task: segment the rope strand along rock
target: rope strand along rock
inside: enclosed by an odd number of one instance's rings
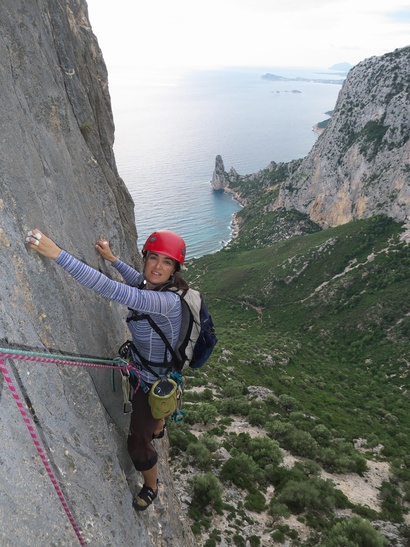
[[[67,502],[49,462],[44,450],[36,433],[35,427],[26,411],[19,395],[14,385],[7,368],[4,360],[0,357],[0,369],[25,423],[38,453],[59,499],[62,506],[67,516],[82,547],[86,547],[87,543],[86,543],[76,522],[68,506]]]

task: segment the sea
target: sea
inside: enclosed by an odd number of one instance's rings
[[[319,80],[344,79],[323,69],[269,67],[235,68],[211,70],[146,70],[126,68],[112,70],[108,77],[115,125],[115,138],[114,149],[118,170],[134,201],[139,249],[151,232],[157,229],[170,229],[180,234],[187,242],[187,259],[217,252],[231,239],[233,215],[242,207],[229,194],[212,191],[211,182],[217,154],[222,156],[226,172],[233,166],[240,175],[253,173],[265,168],[271,161],[286,162],[306,156],[317,138],[313,128],[315,124],[329,117],[326,113],[334,109],[341,84],[316,82]],[[261,77],[267,73],[278,75],[291,81],[270,81]]]

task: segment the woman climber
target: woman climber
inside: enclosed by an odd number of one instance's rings
[[[180,297],[170,289],[180,289],[187,290],[188,286],[179,273],[185,258],[186,248],[184,240],[176,233],[166,230],[158,230],[149,236],[142,249],[144,263],[142,272],[137,271],[117,258],[112,252],[108,241],[101,239],[96,242],[96,249],[121,275],[126,283],[114,281],[80,261],[58,246],[37,228],[28,233],[26,240],[28,247],[53,260],[83,285],[104,297],[111,299],[141,314],[147,314],[154,320],[173,348],[176,346],[181,326],[182,311]],[[130,456],[136,469],[142,473],[144,480],[143,488],[133,500],[133,506],[136,511],[144,511],[158,496],[158,456],[151,440],[164,436],[165,420],[153,418],[148,400],[149,389],[158,378],[166,375],[169,370],[170,354],[159,334],[145,320],[132,320],[127,323],[136,352],[132,351],[132,361],[137,371],[137,376],[132,372],[130,377],[138,378],[138,390],[133,394],[128,450]],[[142,365],[145,360],[149,362],[153,374]]]

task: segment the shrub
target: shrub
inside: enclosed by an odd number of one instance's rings
[[[319,444],[315,440],[310,433],[301,430],[295,429],[287,434],[284,440],[284,444],[287,449],[291,450],[295,454],[309,458],[314,458],[317,454]]]
[[[260,437],[252,438],[243,449],[247,452],[258,465],[260,468],[265,469],[267,465],[277,465],[282,462],[283,456],[278,443],[272,439]]]
[[[366,459],[361,455],[355,452],[352,448],[347,452],[343,452],[343,445],[338,445],[334,448],[324,448],[320,450],[318,458],[319,460],[327,471],[337,473],[355,472],[360,474],[366,471],[367,467]]]
[[[213,394],[212,390],[208,388],[205,388],[205,389],[202,393],[201,399],[205,401],[212,401],[214,397]]]
[[[265,469],[266,478],[269,482],[275,486],[279,492],[289,481],[300,482],[306,481],[306,475],[300,466],[294,466],[293,468],[289,469],[275,465],[269,464]]]
[[[259,537],[255,535],[251,535],[253,536],[250,536],[246,539],[249,541],[250,547],[260,547],[261,543],[261,541]]]
[[[230,451],[233,447],[238,453],[244,453],[251,457],[254,461],[261,469],[265,469],[269,465],[277,465],[282,461],[283,457],[278,443],[274,440],[264,437],[257,437],[251,438],[248,433],[241,433],[238,435],[231,435],[226,442],[226,446]]]
[[[248,419],[250,424],[256,426],[263,426],[265,423],[267,419],[266,412],[265,412],[261,409],[255,408],[251,408],[248,415]]]
[[[257,482],[263,478],[263,474],[258,466],[255,462],[252,457],[244,453],[240,453],[226,461],[222,466],[220,476],[227,480],[231,480],[234,484],[240,488],[248,488],[253,486]]]
[[[219,513],[222,511],[223,504],[222,499],[222,487],[215,475],[211,473],[204,473],[206,474],[195,476],[191,481],[191,491],[192,497],[190,511],[191,516],[192,514],[192,510],[201,512],[206,510],[212,508]]]
[[[206,433],[202,435],[201,440],[201,441],[206,447],[210,452],[214,452],[219,448],[220,444],[218,440],[216,439],[214,435],[211,435],[207,433]]]
[[[265,499],[264,495],[260,492],[258,490],[248,493],[245,499],[245,508],[249,510],[249,511],[253,511],[259,513],[263,512],[265,509]]]
[[[388,544],[384,537],[376,530],[372,526],[369,521],[364,520],[359,517],[353,517],[352,519],[336,524],[330,531],[326,537],[321,543],[321,547],[384,547]]]
[[[282,543],[286,540],[285,535],[281,530],[277,529],[272,532],[271,536],[273,540],[274,541],[278,543]]]
[[[276,420],[267,424],[266,428],[270,435],[275,439],[279,440],[283,440],[287,434],[295,429],[295,427],[292,423]]]
[[[312,434],[319,443],[323,445],[323,444],[327,444],[330,440],[332,436],[331,432],[326,426],[322,424],[318,424],[313,428],[312,433]]]
[[[299,482],[289,481],[284,487],[278,496],[278,501],[286,504],[291,511],[295,513],[300,513],[306,511],[323,511],[327,513],[337,507],[345,507],[349,504],[345,495],[335,489],[331,481],[317,478],[313,478],[308,480]]]
[[[190,444],[187,448],[186,452],[190,457],[193,462],[194,466],[202,470],[210,470],[212,463],[212,459],[211,454],[207,447],[200,441]]]
[[[226,398],[235,397],[243,393],[244,389],[244,384],[241,383],[234,380],[230,380],[221,383],[221,389],[222,395],[226,397]]]
[[[240,396],[241,397],[228,397],[221,401],[219,406],[221,415],[236,415],[247,416],[249,412],[249,404],[244,397]]]
[[[380,494],[382,501],[382,511],[386,518],[390,520],[394,520],[396,522],[403,522],[403,509],[401,506],[401,495],[398,489],[392,484],[384,480],[381,485]]]
[[[238,534],[235,534],[233,537],[234,546],[235,545],[238,547],[246,547],[246,542],[243,536]]]
[[[312,476],[316,476],[320,475],[321,469],[320,465],[319,465],[314,461],[307,459],[305,460],[300,461],[302,462],[296,462],[294,468],[299,469],[308,477]]]
[[[204,547],[215,547],[220,544],[221,540],[221,535],[219,530],[214,529],[209,533],[209,537],[208,540],[204,543]]]
[[[186,424],[193,424],[200,423],[206,425],[215,423],[216,419],[219,414],[218,408],[214,404],[208,403],[203,403],[196,405],[190,405],[185,417],[184,422]]]
[[[284,394],[283,394],[278,397],[279,406],[280,405],[285,411],[290,412],[292,412],[301,408],[301,404],[294,398],[288,395]]]
[[[269,504],[268,513],[273,519],[275,521],[283,517],[288,518],[291,514],[288,508],[285,504],[278,502],[277,499],[273,498],[270,502]]]
[[[190,444],[197,441],[196,437],[188,430],[186,424],[179,424],[177,425],[171,422],[167,426],[170,443],[172,450],[177,449],[183,452],[185,452]]]

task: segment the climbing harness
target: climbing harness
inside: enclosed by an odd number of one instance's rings
[[[124,405],[124,413],[132,412],[132,397],[140,387],[148,396],[148,402],[150,406],[153,417],[157,419],[165,418],[172,415],[173,422],[179,422],[185,417],[185,413],[182,409],[182,398],[184,381],[181,373],[174,371],[170,368],[167,374],[163,376],[159,376],[155,370],[150,365],[149,361],[143,358],[132,341],[129,340],[122,344],[118,351],[120,357],[116,359],[120,361],[125,365],[128,365],[126,372],[122,371],[122,386]],[[142,379],[138,366],[142,367],[158,379],[151,385],[147,385]],[[142,365],[133,364],[133,352],[140,358]],[[112,381],[113,391],[115,391],[115,385]],[[131,370],[133,373],[133,378],[131,381]]]
[[[55,364],[60,365],[67,365],[85,367],[116,369],[120,368],[126,375],[128,371],[128,365],[118,361],[118,358],[111,360],[98,359],[56,355],[45,353],[39,353],[20,350],[14,350],[6,348],[0,348],[0,369],[30,434],[36,449],[45,467],[46,471],[55,490],[62,506],[71,524],[81,546],[86,547],[87,543],[84,539],[66,500],[62,490],[52,469],[43,447],[36,433],[36,429],[34,424],[26,410],[22,401],[14,385],[6,365],[7,359],[23,360]]]

